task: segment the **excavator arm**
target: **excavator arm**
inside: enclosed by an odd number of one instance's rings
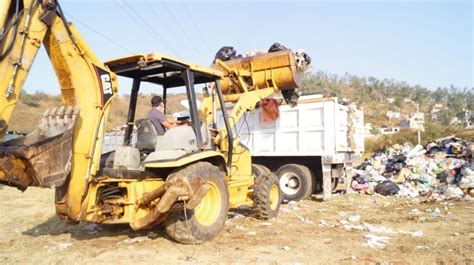
[[[117,94],[117,85],[116,76],[95,56],[72,24],[68,23],[57,0],[0,0],[0,139],[6,134],[14,108],[17,103],[26,78],[41,46],[45,48],[58,79],[63,107],[49,110],[43,116],[37,129],[24,137],[0,143],[0,183],[17,187],[23,191],[29,186],[56,187],[56,196],[58,211],[76,220],[81,211],[81,203],[87,193],[87,184],[97,172],[99,164],[104,130],[111,99]],[[48,75],[43,78],[53,78]]]

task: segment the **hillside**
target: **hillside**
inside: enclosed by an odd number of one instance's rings
[[[61,105],[60,97],[48,95],[40,92],[33,94],[29,94],[25,93],[20,97],[20,101],[14,111],[11,123],[8,130],[22,132],[28,132],[36,128],[41,116],[47,108],[57,107]],[[128,96],[119,96],[113,99],[112,106],[109,115],[107,127],[107,131],[113,128],[119,128],[125,123],[127,116],[130,97]],[[186,99],[186,94],[169,94],[167,101],[167,114],[171,114],[185,109],[180,103],[181,100]],[[150,102],[152,95],[144,95],[140,94],[138,99],[136,113],[136,119],[145,118],[150,108]]]
[[[425,120],[431,123],[431,117],[430,112],[434,105],[440,105],[444,108],[439,114],[436,120],[432,121],[444,126],[453,126],[452,121],[454,117],[463,118],[459,115],[465,110],[472,112],[474,109],[474,88],[460,88],[452,86],[448,87],[439,87],[435,90],[430,90],[419,85],[411,85],[405,82],[391,79],[379,79],[372,77],[361,77],[349,74],[342,75],[331,74],[322,72],[307,74],[302,85],[301,89],[304,94],[312,94],[317,93],[330,94],[346,100],[355,102],[364,109],[365,115],[365,122],[370,123],[376,127],[398,126],[400,120],[401,119],[406,119],[410,112],[415,112],[416,108],[416,104],[419,104],[419,111],[425,113]],[[386,115],[388,110],[401,113],[401,118],[390,121]],[[471,114],[471,120],[474,121],[474,117]]]

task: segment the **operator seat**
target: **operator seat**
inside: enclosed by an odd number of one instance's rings
[[[135,147],[141,151],[142,152],[151,152],[155,151],[156,140],[158,135],[158,134],[155,127],[152,122],[148,119],[140,119],[135,122],[135,123],[137,127],[137,141]]]
[[[197,145],[196,136],[191,126],[179,126],[167,130],[164,135],[157,135],[154,151],[147,156],[144,161],[145,165],[149,163],[164,161],[175,160],[180,158],[186,155],[200,150]],[[212,146],[210,139],[209,132],[205,123],[202,121],[201,129],[203,140],[205,144],[204,150],[209,150]]]

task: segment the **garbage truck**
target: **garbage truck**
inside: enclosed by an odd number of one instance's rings
[[[262,119],[264,110],[260,108],[248,113],[244,118],[239,121],[236,127],[242,143],[251,150],[254,172],[275,172],[278,177],[283,199],[298,201],[308,197],[312,194],[323,192],[323,199],[329,199],[332,193],[336,191],[346,191],[350,184],[352,165],[360,161],[364,150],[364,118],[363,111],[353,104],[341,104],[337,97],[323,97],[323,95],[308,95],[299,97],[297,105],[284,104],[279,107],[279,116],[275,121],[266,122]],[[226,107],[231,108],[231,103]]]

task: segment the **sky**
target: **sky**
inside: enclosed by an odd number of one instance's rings
[[[453,85],[457,87],[473,87],[474,68],[473,17],[474,10],[472,1],[278,1],[229,1],[111,0],[107,1],[77,0],[60,0],[67,19],[74,23],[93,51],[103,61],[138,53],[162,52],[189,61],[208,66],[221,46],[234,46],[240,54],[249,51],[266,51],[275,41],[295,50],[304,49],[312,58],[313,71],[322,71],[341,75],[347,73],[363,76],[373,76],[380,79],[387,78],[433,89]],[[39,54],[24,89],[29,92],[40,91],[52,94],[59,94],[58,84],[44,49]],[[128,94],[132,83],[121,78],[119,82],[120,94]],[[155,87],[145,86],[141,92],[147,93],[155,92]]]

